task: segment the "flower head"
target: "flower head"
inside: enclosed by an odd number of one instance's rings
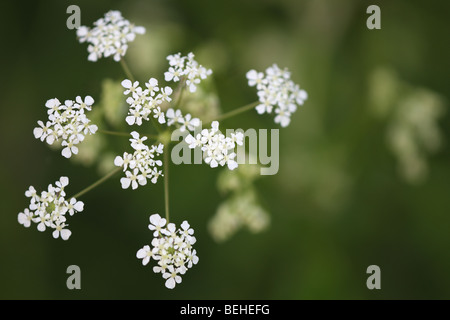
[[[153,112],[155,118],[158,118],[159,123],[165,123],[164,115],[161,111],[160,105],[165,101],[170,102],[171,100],[170,96],[172,93],[172,89],[167,86],[163,88],[159,88],[157,79],[151,77],[146,84],[146,88],[144,89],[140,86],[138,81],[132,82],[128,79],[122,80],[122,85],[125,89],[124,94],[129,96],[126,101],[129,105],[128,115],[126,118],[126,122],[130,125],[142,125],[142,120],[148,121],[151,114]]]
[[[45,124],[40,120],[37,122],[39,126],[33,129],[33,133],[36,139],[44,140],[51,145],[56,141],[62,140],[61,145],[64,147],[61,152],[64,157],[69,158],[74,154],[78,154],[78,149],[77,144],[83,141],[87,134],[95,134],[98,129],[87,117],[85,111],[90,111],[95,100],[91,96],[87,96],[83,99],[78,95],[75,100],[65,100],[63,104],[56,98],[48,100],[45,105],[48,109],[48,120]]]
[[[244,137],[242,133],[231,134],[233,135],[231,137],[227,137],[219,132],[219,125],[218,121],[214,121],[211,125],[211,129],[204,129],[194,137],[194,136],[190,134],[186,136],[185,141],[189,146],[189,148],[195,148],[200,147],[203,152],[204,161],[213,168],[226,165],[231,170],[233,170],[239,166],[235,159],[236,155],[235,150],[237,145],[242,145]]]
[[[54,182],[56,186],[49,184],[47,191],[42,191],[39,195],[33,186],[30,186],[28,190],[25,192],[25,196],[30,198],[30,203],[28,208],[18,214],[18,222],[28,228],[33,223],[37,224],[37,229],[42,232],[48,228],[53,229],[52,235],[55,239],[59,237],[66,241],[72,234],[66,223],[66,214],[72,215],[78,212],[82,212],[84,208],[84,203],[74,198],[66,199],[65,188],[69,183],[69,179],[66,177],[61,177],[58,181]]]
[[[256,86],[259,103],[255,108],[258,114],[270,113],[274,110],[276,115],[274,121],[284,127],[289,125],[291,116],[296,110],[298,106],[302,105],[308,96],[305,90],[302,89],[290,79],[290,72],[286,69],[282,70],[275,64],[265,70],[265,74],[252,69],[246,73],[249,86]]]
[[[174,223],[165,224],[168,222],[158,214],[152,214],[150,218],[149,230],[153,231],[154,238],[151,242],[151,246],[147,245],[137,251],[136,256],[138,259],[142,259],[142,264],[146,266],[152,257],[156,264],[153,268],[154,273],[161,273],[167,288],[172,289],[183,280],[181,276],[185,274],[188,269],[192,268],[193,265],[197,264],[199,260],[195,249],[193,249],[193,244],[197,241],[193,235],[194,231],[186,220],[182,223],[181,228],[177,229]]]
[[[195,92],[197,88],[196,86],[203,80],[213,73],[211,69],[207,69],[198,63],[194,58],[194,54],[192,52],[185,56],[181,56],[181,53],[170,55],[166,58],[169,62],[169,68],[167,72],[165,72],[165,80],[168,81],[178,82],[183,78],[190,92]]]
[[[77,31],[77,36],[80,42],[80,43],[87,42],[89,55],[88,60],[94,62],[103,57],[113,56],[115,61],[120,61],[123,56],[125,55],[128,48],[128,43],[134,41],[137,34],[145,34],[145,27],[136,26],[124,18],[119,11],[108,11],[102,19],[101,18],[94,22],[94,27],[90,28],[85,26],[80,26]]]
[[[157,168],[162,166],[162,160],[155,160],[155,156],[158,156],[163,153],[164,146],[161,144],[149,147],[143,142],[147,140],[146,136],[140,137],[139,133],[134,131],[131,133],[132,137],[130,140],[131,146],[135,151],[132,155],[126,152],[121,156],[117,156],[114,161],[114,164],[119,167],[123,167],[123,171],[125,172],[125,177],[122,177],[120,181],[123,189],[127,189],[131,186],[133,190],[138,188],[139,185],[144,186],[149,178],[154,185],[157,182],[158,178],[163,172]]]

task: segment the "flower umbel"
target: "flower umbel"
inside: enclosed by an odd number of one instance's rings
[[[130,139],[131,147],[135,150],[133,154],[131,154],[124,152],[123,156],[117,156],[114,161],[114,164],[119,167],[123,167],[126,176],[121,179],[122,188],[127,189],[131,186],[133,190],[143,185],[147,185],[147,179],[150,179],[153,184],[157,183],[158,177],[162,175],[162,171],[157,168],[162,166],[162,160],[155,160],[155,155],[158,156],[163,153],[164,145],[160,143],[157,146],[153,145],[150,148],[143,143],[148,138],[144,136],[142,137],[135,131],[131,132],[132,138]]]
[[[286,69],[282,70],[275,64],[265,70],[265,74],[252,69],[246,73],[249,86],[256,86],[260,104],[256,108],[257,114],[272,113],[273,109],[276,115],[274,121],[283,127],[287,127],[289,125],[291,116],[296,110],[298,106],[303,105],[308,96],[306,91],[302,89],[290,79],[290,72]]]
[[[94,22],[94,27],[90,28],[85,26],[80,26],[77,31],[77,36],[80,42],[81,43],[85,42],[89,43],[88,50],[89,53],[88,60],[94,62],[103,57],[113,56],[115,61],[120,61],[123,56],[125,55],[128,48],[128,43],[134,41],[136,34],[145,34],[145,28],[140,26],[136,26],[122,17],[121,12],[117,11],[110,11],[105,14],[104,18],[101,18]]]
[[[47,142],[50,146],[56,141],[62,140],[61,145],[63,146],[62,153],[64,157],[69,158],[74,154],[78,154],[78,149],[76,145],[83,141],[86,134],[95,134],[98,129],[86,116],[85,111],[90,111],[95,100],[91,96],[87,96],[83,99],[78,95],[75,100],[65,100],[64,105],[56,98],[48,100],[45,105],[48,109],[48,119],[45,123],[39,120],[38,125],[33,131],[35,138]]]
[[[191,52],[186,56],[181,56],[181,53],[170,55],[166,58],[169,62],[169,68],[167,72],[165,72],[165,80],[169,81],[177,82],[184,78],[187,86],[190,92],[194,92],[197,90],[197,86],[201,81],[205,79],[212,74],[212,69],[207,69],[201,65],[194,59],[195,55]]]
[[[55,183],[56,187],[50,184],[47,191],[42,191],[40,195],[38,195],[34,187],[31,185],[24,195],[30,199],[30,203],[28,208],[18,214],[18,222],[28,228],[33,223],[37,223],[37,229],[42,232],[49,228],[55,230],[51,233],[55,239],[59,237],[66,241],[71,235],[71,231],[67,229],[66,218],[67,213],[71,216],[75,213],[83,211],[84,207],[84,203],[73,198],[66,200],[65,197],[66,195],[64,189],[69,183],[69,179],[63,176]]]
[[[235,159],[236,155],[235,148],[239,145],[243,144],[244,135],[240,132],[238,132],[230,137],[227,137],[219,131],[219,121],[213,121],[211,125],[211,129],[204,129],[194,137],[194,136],[190,134],[186,136],[185,141],[191,149],[198,147],[203,151],[203,155],[205,162],[213,168],[220,166],[228,165],[228,169],[233,170],[239,166]]]
[[[168,222],[158,214],[152,214],[150,218],[149,228],[153,233],[154,238],[151,242],[151,246],[147,245],[137,251],[136,257],[142,260],[142,265],[147,265],[152,258],[158,264],[152,268],[155,273],[161,273],[165,280],[165,287],[172,289],[183,280],[181,276],[185,274],[188,269],[192,268],[193,265],[197,264],[199,259],[193,246],[197,239],[193,236],[194,231],[186,220],[181,224],[181,228],[177,229],[175,224],[171,223],[165,224]]]
[[[171,101],[170,95],[172,94],[172,89],[167,86],[163,88],[159,88],[157,79],[151,77],[146,84],[146,88],[144,89],[140,86],[138,81],[133,82],[128,79],[122,80],[122,85],[125,89],[124,94],[129,96],[126,101],[129,105],[128,115],[125,120],[130,125],[136,124],[138,125],[142,125],[142,120],[148,121],[151,114],[153,111],[155,118],[158,118],[158,122],[161,124],[165,123],[164,113],[161,112],[160,106],[164,101],[169,102]]]

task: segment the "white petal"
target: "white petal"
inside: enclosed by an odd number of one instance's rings
[[[83,211],[84,207],[84,203],[81,201],[79,201],[75,203],[74,208],[76,211],[81,212]]]
[[[66,229],[62,229],[64,230],[61,230],[61,238],[64,240],[68,240],[71,235],[72,234],[70,230]]]
[[[122,157],[118,156],[117,155],[114,161],[115,166],[121,167],[123,165],[124,161]]]
[[[71,152],[69,147],[67,147],[62,150],[62,155],[67,158],[70,158],[71,156]]]
[[[184,231],[185,230],[189,229],[190,226],[188,222],[187,221],[183,221],[182,225],[181,223],[181,227]]]
[[[60,182],[62,186],[63,187],[67,186],[69,183],[69,178],[65,176],[61,176],[63,177],[60,177]]]
[[[59,236],[59,231],[58,230],[54,230],[52,234],[53,238],[57,239]]]
[[[85,99],[85,104],[88,106],[90,106],[94,103],[94,99],[90,96],[86,96]]]
[[[129,125],[133,125],[135,123],[136,119],[134,116],[127,116],[125,120],[126,120],[126,121]]]
[[[139,133],[135,131],[134,131],[130,133],[134,139],[139,139]]]
[[[165,285],[167,288],[172,289],[175,287],[175,283],[176,284],[174,279],[172,278],[170,278],[166,280]]]
[[[46,140],[47,144],[51,145],[53,144],[55,140],[55,136],[51,135],[50,135],[48,136],[47,136]]]
[[[126,189],[130,186],[131,180],[127,178],[124,177],[120,179],[121,185],[122,183],[122,188],[125,189]]]
[[[132,87],[132,82],[130,80],[126,79],[121,82],[121,83],[124,88],[129,89]]]
[[[166,112],[166,116],[169,118],[173,118],[175,115],[175,113],[173,109],[171,108],[169,108]]]
[[[200,124],[200,120],[197,118],[193,118],[190,122],[191,125],[195,127],[199,126]]]
[[[227,165],[229,169],[229,170],[233,170],[237,168],[238,166],[237,162],[233,160],[229,160],[227,163]]]
[[[43,129],[40,127],[36,127],[35,129],[34,127],[33,133],[36,139],[38,139],[42,136],[43,132]]]
[[[263,104],[261,104],[257,106],[256,109],[257,113],[259,114],[263,114],[265,111],[265,105]]]
[[[147,251],[142,248],[143,249],[139,249],[137,252],[136,257],[140,259],[142,259],[147,256]]]

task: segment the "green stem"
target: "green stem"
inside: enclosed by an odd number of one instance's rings
[[[249,104],[243,106],[234,110],[228,112],[218,116],[215,120],[220,121],[227,119],[247,111],[252,109],[256,107],[260,102],[258,101],[256,101]],[[206,124],[209,124],[213,122],[213,120],[206,122]]]
[[[186,87],[186,80],[184,79],[182,79],[179,85],[179,91],[177,99],[175,105],[174,103],[174,108],[175,110],[178,109],[182,99],[182,97]]]
[[[121,136],[129,137],[130,135],[130,133],[124,132],[112,131],[99,129],[97,132],[110,135]]]
[[[79,192],[70,198],[78,198],[96,187],[108,179],[121,170],[122,170],[122,167],[117,167],[119,168],[116,168],[92,184]]]
[[[135,81],[135,79],[132,74],[128,66],[128,65],[124,59],[125,58],[121,58],[120,61],[120,63],[124,72],[129,79],[133,82]]]
[[[164,154],[164,158],[163,156],[164,164],[163,162],[164,168],[164,188],[165,208],[165,216],[168,224],[169,222],[169,152],[170,154],[169,148],[169,144],[166,144],[165,147]]]

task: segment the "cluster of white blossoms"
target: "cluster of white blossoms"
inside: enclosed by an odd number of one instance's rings
[[[158,179],[162,174],[162,170],[158,170],[162,165],[162,160],[155,160],[155,156],[158,156],[163,153],[164,145],[160,143],[158,146],[152,145],[150,148],[142,142],[148,139],[146,136],[140,137],[139,133],[134,131],[131,132],[132,138],[130,139],[131,147],[135,150],[133,154],[131,154],[124,152],[123,156],[117,156],[114,161],[114,164],[119,167],[123,167],[126,176],[121,178],[120,181],[123,189],[127,189],[131,186],[133,190],[138,188],[139,185],[143,186],[147,184],[147,179],[150,179],[153,184],[156,184]]]
[[[168,81],[178,82],[183,78],[190,92],[195,92],[197,89],[196,85],[198,85],[201,81],[205,79],[212,74],[212,70],[206,68],[201,65],[194,59],[195,55],[191,52],[186,56],[181,56],[181,52],[167,57],[170,66],[167,72],[165,72],[165,80]]]
[[[136,34],[145,34],[145,28],[141,26],[136,26],[125,19],[124,19],[119,11],[110,11],[105,14],[104,18],[101,18],[94,22],[94,27],[90,28],[86,26],[80,26],[77,30],[77,35],[80,43],[89,42],[88,50],[89,54],[87,59],[94,62],[103,57],[113,56],[115,61],[119,61],[125,55],[128,48],[128,43],[135,40]]]
[[[182,279],[181,276],[184,275],[189,268],[198,263],[199,259],[193,246],[197,239],[193,236],[194,231],[186,220],[181,224],[181,228],[177,229],[175,224],[169,223],[157,213],[150,216],[150,223],[148,227],[153,233],[153,239],[151,245],[146,245],[137,251],[136,257],[142,260],[142,265],[147,265],[152,258],[158,264],[152,268],[155,273],[161,273],[163,278],[166,280],[165,285],[168,289],[173,289],[177,283],[181,283]]]
[[[172,101],[171,95],[173,91],[170,87],[166,86],[165,88],[159,88],[157,79],[151,77],[148,82],[145,83],[146,88],[144,89],[140,86],[138,81],[133,82],[128,79],[123,80],[121,84],[125,89],[124,94],[129,96],[126,101],[129,105],[128,115],[126,118],[126,122],[130,125],[136,124],[138,125],[142,125],[142,119],[148,121],[151,114],[153,111],[153,117],[157,119],[160,124],[166,123],[164,114],[161,110],[160,106],[164,101],[168,102]]]
[[[191,149],[198,147],[203,151],[203,155],[205,162],[213,168],[227,165],[230,170],[233,170],[239,166],[235,159],[236,155],[235,148],[239,145],[243,145],[244,134],[240,132],[231,133],[231,137],[227,137],[219,131],[219,121],[213,121],[211,125],[211,129],[204,129],[194,137],[194,136],[190,134],[186,136],[185,141]]]
[[[168,102],[172,101],[171,95],[173,91],[170,87],[159,88],[157,79],[152,78],[145,84],[146,89],[141,88],[138,81],[132,82],[128,79],[122,80],[122,85],[125,89],[124,94],[130,95],[126,101],[129,105],[128,114],[125,121],[130,125],[136,124],[138,125],[142,125],[142,120],[150,120],[149,116],[153,116],[161,124],[167,124],[168,126],[177,125],[179,126],[180,131],[184,132],[186,129],[192,131],[201,124],[199,118],[193,118],[190,113],[183,115],[179,109],[168,108],[166,112],[162,111],[160,106],[164,101]]]
[[[64,105],[56,98],[48,100],[45,105],[48,109],[48,119],[45,124],[39,120],[38,125],[33,131],[35,138],[46,142],[51,145],[56,141],[62,140],[61,144],[64,148],[62,150],[62,155],[67,158],[70,158],[72,154],[77,154],[78,152],[76,145],[83,141],[86,134],[94,134],[98,129],[86,116],[85,111],[90,111],[95,100],[91,96],[87,96],[83,99],[78,95],[75,100],[65,100]]]
[[[30,198],[30,203],[28,208],[18,214],[18,222],[28,229],[32,222],[37,224],[37,229],[42,232],[49,228],[55,230],[51,233],[55,239],[59,237],[66,241],[71,235],[71,231],[67,229],[66,218],[67,212],[71,217],[74,213],[83,211],[84,203],[73,198],[66,200],[64,189],[69,183],[69,179],[66,177],[60,177],[59,181],[56,181],[55,186],[50,184],[47,191],[42,191],[40,196],[32,185],[25,193],[25,196]]]
[[[301,106],[308,97],[307,92],[302,89],[290,79],[291,73],[286,69],[282,70],[275,64],[266,69],[265,73],[254,70],[248,71],[246,75],[247,77],[249,86],[256,86],[260,104],[256,106],[257,114],[272,113],[273,108],[276,115],[275,119],[275,123],[279,123],[282,127],[286,127],[289,125],[291,115],[296,111],[297,105]]]
[[[212,237],[218,242],[222,242],[228,239],[240,229],[245,227],[253,233],[258,233],[266,229],[270,223],[270,217],[269,215],[258,202],[254,191],[244,191],[240,194],[237,194],[231,198],[223,202],[218,208],[215,214],[208,223],[208,229]]]

